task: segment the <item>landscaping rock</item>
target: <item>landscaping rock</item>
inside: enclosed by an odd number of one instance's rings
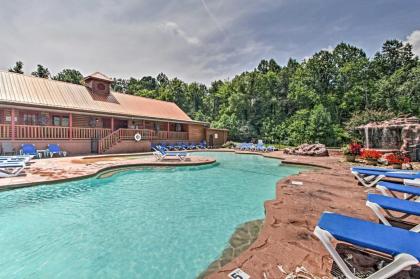
[[[325,145],[323,144],[303,144],[295,148],[286,148],[283,153],[295,155],[310,156],[329,156],[328,151]]]

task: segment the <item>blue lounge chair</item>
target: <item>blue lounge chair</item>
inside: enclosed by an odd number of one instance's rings
[[[352,173],[357,179],[360,183],[366,187],[372,187],[376,185],[379,181],[386,177],[390,178],[407,179],[415,179],[420,178],[420,172],[399,170],[397,171],[394,170],[390,171],[377,171],[361,169],[353,168],[351,171]]]
[[[54,155],[63,156],[67,156],[67,152],[62,150],[59,144],[48,144],[48,153],[50,157],[53,157]]]
[[[201,145],[203,149],[207,149],[208,148],[207,143],[205,140],[202,140],[200,143],[200,147]]]
[[[168,145],[167,148],[167,149],[171,151],[175,150],[175,145],[172,143]]]
[[[275,150],[277,149],[273,146],[268,146],[267,148],[267,152],[277,151]]]
[[[35,158],[40,158],[40,155],[37,150],[34,144],[22,144],[21,147],[20,154],[23,155],[31,155],[37,157]]]
[[[267,148],[263,145],[265,144],[258,144],[255,146],[255,150],[261,152],[267,152]]]
[[[191,143],[188,145],[188,149],[192,150],[197,148],[195,144]]]
[[[314,233],[320,240],[345,276],[353,279],[357,278],[348,267],[335,249],[331,241],[334,239],[348,243],[392,256],[395,260],[368,277],[368,279],[383,279],[388,278],[411,266],[419,264],[420,256],[420,234],[399,228],[391,227],[333,213],[324,212],[321,217],[314,231]]]
[[[26,166],[24,162],[0,162],[0,178],[5,178],[19,176]]]
[[[388,226],[392,226],[388,220],[383,213],[384,211],[388,218],[398,221],[401,221],[405,219],[410,216],[420,216],[420,202],[411,201],[374,194],[368,194],[366,205],[373,211],[378,218],[383,224]],[[420,232],[420,224],[411,224],[414,226],[409,230],[416,232]],[[400,213],[403,215],[398,216],[389,211],[395,211]]]
[[[157,147],[153,153],[157,160],[161,161],[169,157],[175,157],[179,159],[180,161],[184,161],[189,155],[188,153],[184,152],[169,152]]]
[[[389,182],[382,181],[377,184],[376,187],[384,196],[392,196],[396,198],[400,198],[394,193],[396,192],[405,194],[404,195],[404,199],[407,200],[415,200],[420,201],[420,186],[420,180],[412,180],[412,183],[418,183],[418,186],[414,186],[397,183]],[[404,180],[406,183],[410,183],[408,181]]]
[[[151,148],[153,151],[156,146],[156,144],[152,143],[151,146]]]
[[[352,172],[353,170],[370,171],[384,172],[397,171],[402,171],[398,169],[384,168],[368,167],[360,166],[356,166],[351,168]]]

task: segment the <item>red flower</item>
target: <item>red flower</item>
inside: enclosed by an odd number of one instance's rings
[[[349,144],[349,148],[350,154],[355,155],[360,155],[361,151],[361,145],[357,143],[353,142],[354,143]]]
[[[382,155],[382,153],[376,150],[372,149],[363,149],[361,153],[361,157],[364,159],[371,159],[375,160],[379,159]]]
[[[410,158],[406,157],[402,152],[397,152],[395,153],[387,154],[385,157],[389,164],[399,164],[408,163],[410,162]]]

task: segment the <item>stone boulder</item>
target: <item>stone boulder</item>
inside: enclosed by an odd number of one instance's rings
[[[303,144],[299,146],[294,148],[286,148],[284,151],[285,154],[297,155],[308,156],[329,156],[328,151],[325,145],[323,144]]]

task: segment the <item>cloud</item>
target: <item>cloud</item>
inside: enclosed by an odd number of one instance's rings
[[[214,15],[209,8],[205,1],[206,0],[201,0],[201,2],[203,6],[207,13],[210,17],[214,23],[220,31],[222,33],[225,35],[226,35],[226,33],[223,27],[220,23],[219,21]]]
[[[367,1],[362,4],[346,1],[304,0],[300,1],[278,0],[199,0],[89,0],[43,0],[41,5],[38,1],[15,0],[3,2],[0,11],[0,69],[8,69],[18,60],[24,61],[24,71],[29,74],[39,64],[46,66],[55,74],[65,68],[76,68],[85,75],[98,70],[110,76],[126,78],[133,77],[139,78],[145,75],[155,76],[162,71],[170,77],[178,77],[186,81],[200,81],[208,84],[215,79],[226,79],[257,66],[260,60],[274,58],[280,64],[285,64],[290,57],[300,60],[327,46],[334,46],[343,41],[361,47],[371,54],[378,50],[386,39],[403,38],[418,28],[417,12],[420,4],[405,4],[401,2]],[[416,40],[418,33],[412,33],[409,40]]]
[[[198,45],[202,42],[196,37],[188,36],[185,31],[180,28],[175,22],[166,22],[163,27],[164,29],[164,30],[172,32],[175,35],[179,36],[185,40],[188,43],[192,45]]]
[[[420,30],[414,30],[407,38],[407,42],[411,44],[413,46],[413,50],[414,54],[415,54],[420,57]]]

